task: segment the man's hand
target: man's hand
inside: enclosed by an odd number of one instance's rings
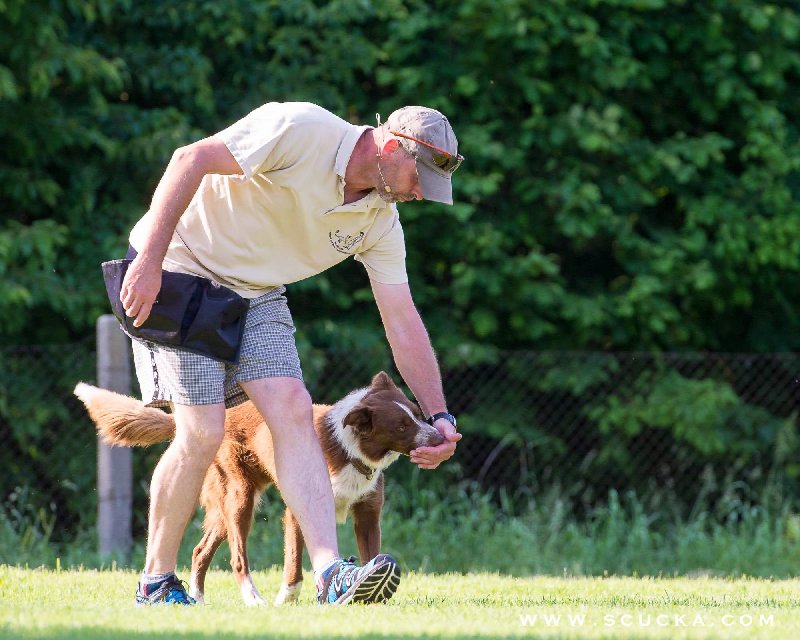
[[[134,327],[140,327],[148,317],[161,287],[161,265],[151,261],[145,262],[139,254],[129,266],[120,291],[120,299],[127,316],[134,319]]]
[[[422,469],[435,469],[443,462],[453,456],[456,448],[456,443],[462,438],[462,434],[458,433],[450,421],[443,418],[441,418],[433,424],[440,432],[446,441],[436,447],[422,447],[415,449],[410,452],[410,459],[412,463],[417,464]]]

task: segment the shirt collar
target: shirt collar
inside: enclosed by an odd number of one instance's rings
[[[353,125],[344,136],[340,144],[335,163],[335,169],[339,179],[338,183],[339,195],[342,199],[344,194],[346,169],[355,146],[365,130],[373,128],[369,126],[359,126]],[[362,198],[347,205],[342,204],[327,211],[321,215],[327,215],[336,211],[359,210],[365,207],[372,209],[383,208],[387,206],[380,198],[376,189]]]
[[[336,171],[342,180],[344,180],[346,169],[356,144],[365,130],[372,128],[368,126],[352,126],[345,135],[340,144],[336,159],[335,166]]]

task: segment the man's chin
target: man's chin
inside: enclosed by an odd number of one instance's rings
[[[406,202],[414,198],[406,196],[400,194],[383,192],[379,190],[378,192],[381,199],[388,204],[394,204],[400,202]]]

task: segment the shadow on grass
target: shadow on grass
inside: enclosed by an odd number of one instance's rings
[[[214,631],[202,632],[184,632],[168,629],[158,632],[150,630],[140,632],[66,628],[52,628],[47,633],[27,632],[10,636],[4,634],[0,636],[22,640],[45,639],[71,640],[79,638],[85,640],[139,640],[144,637],[159,639],[194,640],[206,639],[223,640],[239,640],[250,637],[262,639],[282,639],[299,637],[294,633],[274,631],[253,630],[252,634],[228,633]],[[439,632],[430,634],[420,633],[407,634],[389,633],[355,633],[347,635],[335,635],[327,633],[323,630],[309,630],[309,635],[300,637],[326,638],[324,640],[343,640],[379,638],[383,640],[406,640],[410,637],[419,638],[457,638],[461,640],[501,640],[513,637],[536,638],[545,637],[549,640],[575,639],[575,634],[559,635],[548,634],[542,635],[530,630],[520,630],[516,633],[507,633],[466,635],[461,631],[455,631],[449,635]],[[625,634],[625,640],[652,640],[652,636]]]

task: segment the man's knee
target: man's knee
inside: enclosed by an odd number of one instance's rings
[[[306,428],[313,432],[313,422],[312,399],[302,380],[291,378],[274,378],[249,382],[242,385],[261,413],[273,434],[278,430],[289,428],[295,431]]]
[[[176,423],[176,440],[183,443],[198,455],[213,456],[218,449],[224,437],[224,427],[225,411],[224,406],[208,406],[176,407],[175,415]]]
[[[297,425],[307,426],[311,424],[312,414],[312,399],[305,385],[299,381],[295,384],[291,384],[285,392],[285,410],[287,414],[288,421]]]
[[[280,392],[282,397],[280,410],[277,415],[265,418],[274,436],[284,432],[291,432],[294,438],[301,437],[305,431],[307,436],[313,434],[313,418],[312,401],[309,393],[304,384],[299,381],[297,383],[288,385]]]

